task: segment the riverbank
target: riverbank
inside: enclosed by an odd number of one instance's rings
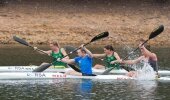
[[[6,0],[4,3],[0,5],[0,44],[10,44],[17,43],[12,40],[12,36],[16,35],[26,40],[32,44],[47,44],[47,41],[52,40],[56,40],[63,44],[76,44],[85,43],[89,41],[92,37],[100,33],[105,31],[109,31],[110,35],[109,37],[97,42],[93,45],[99,44],[128,45],[138,46],[138,40],[141,38],[147,39],[148,36],[153,29],[161,24],[165,25],[165,31],[160,35],[149,43],[152,45],[157,46],[170,46],[170,20],[170,1],[166,0],[131,0],[127,1],[121,0],[85,0],[27,0]]]

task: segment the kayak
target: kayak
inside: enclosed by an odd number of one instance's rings
[[[35,69],[39,67],[40,66],[0,66],[0,72],[31,72]],[[64,72],[72,68],[55,68],[51,67],[47,69],[46,68],[45,72]]]
[[[44,73],[40,72],[42,73],[38,72],[6,72],[4,73],[0,73],[0,78],[1,80],[18,79],[25,79],[23,80],[32,79],[100,79],[104,80],[102,79],[117,80],[136,80],[136,78],[129,77],[125,75],[105,75],[89,76],[80,76],[66,75],[62,73],[52,73],[42,72]],[[170,78],[166,77],[160,77],[162,78],[153,79],[156,80],[170,80]]]
[[[30,72],[39,67],[37,66],[0,66],[0,72]],[[72,70],[72,68],[55,68],[51,67],[47,69],[43,72],[67,72],[68,70]],[[119,70],[113,70],[109,73],[119,74],[123,74],[127,73],[127,71],[123,69]],[[104,71],[106,70],[104,69],[92,69],[95,74],[99,74],[103,72]]]
[[[0,66],[0,72],[30,72],[37,68],[39,66]],[[68,70],[72,70],[72,68],[53,68],[51,67],[47,69],[43,72],[67,72]],[[120,70],[113,70],[109,73],[114,74],[126,74],[127,72],[127,71],[123,69],[118,69]],[[168,70],[160,70],[158,71],[160,75],[170,75],[170,71]],[[96,74],[100,74],[106,70],[104,69],[92,69],[93,73]]]

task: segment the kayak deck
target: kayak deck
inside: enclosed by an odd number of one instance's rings
[[[79,76],[67,75],[60,73],[47,73],[43,72],[45,73],[33,72],[9,72],[11,73],[7,72],[5,73],[0,73],[0,78],[1,80],[10,79],[25,79],[23,80],[28,79],[72,79],[70,78],[77,79],[97,79],[104,80],[102,79],[117,80],[136,80],[138,79],[130,77],[123,75],[105,75],[89,76]],[[154,79],[155,80],[170,80],[170,78],[166,77],[160,77],[162,78]]]
[[[39,66],[0,66],[0,72],[31,72],[36,68]],[[68,70],[72,70],[72,68],[60,68],[62,69],[56,68],[49,68],[44,71],[45,72],[67,72]],[[114,74],[125,74],[128,72],[126,70],[122,69],[118,70],[113,70],[109,73]],[[168,70],[160,70],[157,72],[161,75],[170,75],[170,71]],[[104,69],[92,69],[94,74],[100,74],[106,70]]]

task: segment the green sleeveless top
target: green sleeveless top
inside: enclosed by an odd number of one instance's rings
[[[54,68],[61,68],[61,67],[65,68],[66,67],[66,63],[64,63],[56,60],[59,58],[63,58],[64,56],[61,51],[60,49],[58,53],[54,53],[56,52],[52,51],[51,55],[53,58],[53,64]]]
[[[106,56],[104,60],[105,61],[105,65],[107,68],[114,67],[114,69],[120,69],[120,64],[118,63],[110,64],[110,62],[117,60],[115,56],[113,55],[111,56]]]

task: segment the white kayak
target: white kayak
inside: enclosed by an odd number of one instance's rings
[[[0,66],[0,72],[30,72],[39,67],[40,66]],[[53,68],[51,67],[47,69],[43,72],[66,72],[70,70],[72,70],[72,68]],[[123,69],[119,70],[113,70],[109,73],[119,74],[123,74],[127,73],[127,71]],[[93,71],[93,73],[98,74],[99,74],[105,71],[105,69],[92,69]]]
[[[31,72],[35,69],[39,67],[40,66],[0,66],[0,72]],[[64,72],[68,70],[68,69],[72,69],[70,68],[49,68],[44,71],[46,72]]]
[[[0,66],[0,72],[30,72],[34,70],[34,69],[38,67],[39,66]],[[72,68],[49,68],[44,71],[45,72],[67,72],[68,70],[72,70]],[[118,70],[113,70],[109,73],[114,74],[125,74],[128,72],[126,70],[122,69]],[[162,75],[170,75],[170,71],[168,70],[159,70],[159,74]],[[100,74],[106,70],[104,69],[93,69],[93,73],[96,74]]]
[[[79,76],[67,75],[60,73],[48,73],[42,72],[44,73],[34,72],[7,72],[5,73],[0,73],[0,78],[1,80],[18,79],[25,79],[23,80],[32,79],[102,79],[117,80],[136,80],[136,78],[129,77],[124,75],[105,75],[89,76]],[[170,78],[166,77],[160,77],[162,78],[152,79],[153,80],[163,80],[170,81]]]

